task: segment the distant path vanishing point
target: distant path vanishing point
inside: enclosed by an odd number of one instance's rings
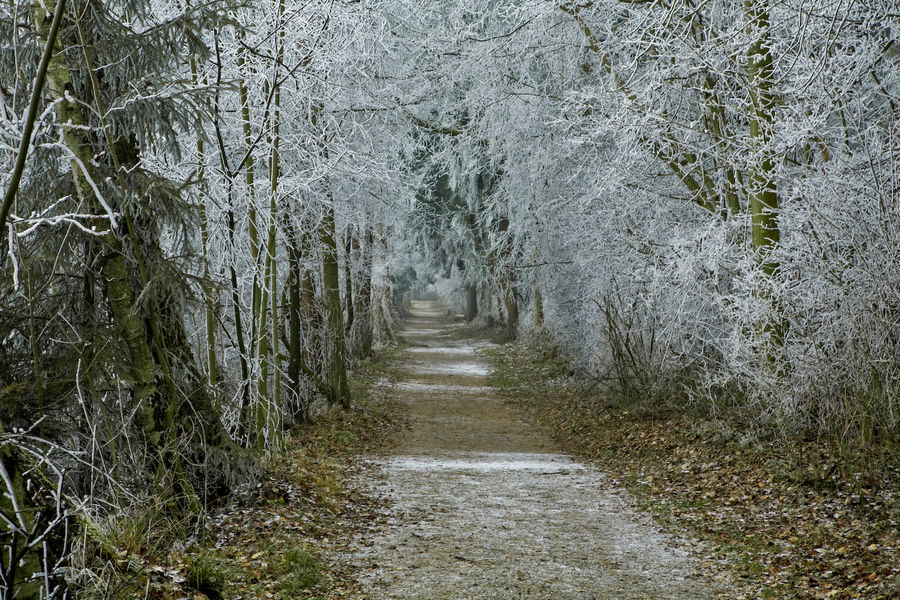
[[[373,599],[540,599],[703,600],[714,595],[687,552],[672,545],[674,540],[659,532],[647,517],[638,513],[596,468],[555,452],[552,443],[488,388],[488,368],[476,350],[491,344],[482,340],[459,339],[460,329],[439,302],[414,301],[402,335],[412,344],[401,362],[401,380],[391,384],[390,397],[406,406],[412,423],[388,458],[372,458],[357,483],[388,500],[388,525],[362,534],[353,542],[355,552],[350,559]]]

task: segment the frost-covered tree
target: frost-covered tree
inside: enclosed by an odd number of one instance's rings
[[[865,6],[831,1],[774,3],[760,2],[623,2],[483,4],[445,7],[427,24],[437,42],[421,78],[436,90],[421,120],[437,131],[453,132],[465,158],[481,155],[499,176],[477,218],[509,218],[508,235],[492,237],[488,252],[516,273],[518,299],[531,297],[534,315],[579,351],[586,367],[611,378],[627,397],[666,404],[687,398],[763,426],[789,430],[857,432],[865,438],[895,439],[897,424],[894,414],[896,345],[894,302],[893,222],[897,222],[894,137],[897,109],[897,13],[886,3]],[[450,180],[461,181],[478,170],[453,156],[442,162]],[[464,228],[447,227],[437,239],[445,249],[465,242]]]
[[[29,548],[21,511],[27,505],[35,523],[72,505],[62,498],[79,498],[90,491],[94,502],[118,503],[117,486],[144,482],[141,494],[154,493],[174,509],[191,511],[229,490],[234,482],[246,478],[247,461],[238,457],[195,359],[184,322],[196,291],[187,283],[194,273],[190,232],[196,215],[182,191],[186,182],[161,171],[149,155],[180,161],[179,136],[192,129],[202,116],[204,91],[179,78],[182,51],[201,56],[207,52],[203,32],[223,23],[227,3],[207,3],[196,9],[143,2],[69,2],[8,3],[3,9],[4,65],[10,88],[4,87],[4,134],[7,140],[22,139],[28,153],[23,180],[6,182],[5,193],[12,201],[4,230],[8,251],[4,261],[2,378],[3,468],[10,505],[4,505],[4,593],[24,597],[63,593],[52,581],[66,547]],[[24,100],[31,96],[42,105],[33,135],[24,135]],[[32,74],[46,67],[45,85],[33,86]],[[24,497],[17,490],[46,488],[46,492]]]

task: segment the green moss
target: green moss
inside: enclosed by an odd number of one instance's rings
[[[346,430],[335,430],[328,433],[333,438],[334,442],[340,445],[349,445],[356,440],[358,436],[354,432]]]

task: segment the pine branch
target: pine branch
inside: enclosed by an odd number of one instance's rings
[[[35,123],[48,68],[52,56],[65,7],[66,0],[59,0],[56,7],[47,40],[36,75],[22,137],[10,183],[4,195],[2,206],[0,206],[0,230],[5,231],[7,219],[18,190],[30,146]],[[0,256],[0,267],[2,267],[6,254]]]

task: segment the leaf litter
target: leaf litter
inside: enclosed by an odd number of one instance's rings
[[[603,394],[582,392],[584,382],[571,379],[562,365],[547,359],[547,353],[526,342],[496,348],[488,351],[494,370],[493,382],[503,388],[508,400],[528,411],[569,452],[593,461],[636,498],[639,505],[668,530],[702,540],[704,569],[725,565],[732,575],[731,585],[720,594],[726,599],[775,598],[788,600],[841,599],[892,600],[900,597],[900,497],[896,467],[888,461],[872,472],[852,471],[835,449],[822,442],[795,439],[792,444],[752,439],[734,432],[724,423],[685,414],[658,414],[615,406]]]

